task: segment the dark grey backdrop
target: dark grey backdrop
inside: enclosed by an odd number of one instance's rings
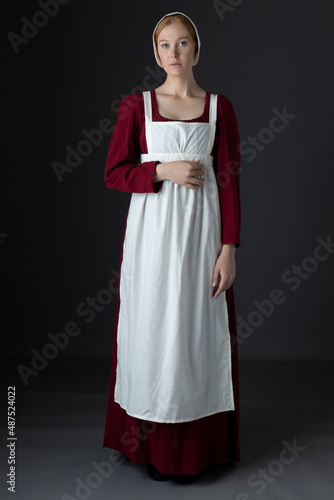
[[[7,1],[4,31],[6,89],[3,94],[4,149],[8,152],[3,164],[0,254],[5,296],[2,302],[2,345],[7,358],[26,358],[26,366],[31,366],[33,356],[44,351],[50,359],[73,357],[111,357],[116,307],[116,283],[123,231],[131,194],[108,190],[104,183],[104,167],[111,134],[109,125],[116,121],[118,101],[127,94],[159,86],[165,80],[154,59],[151,38],[155,23],[167,12],[183,11],[197,24],[202,43],[199,63],[194,69],[196,81],[205,90],[226,95],[232,101],[238,117],[242,147],[242,245],[237,251],[236,305],[239,324],[239,359],[290,360],[333,360],[333,318],[332,293],[334,250],[329,242],[334,240],[333,215],[333,27],[334,4],[330,0],[228,1],[218,3],[204,1],[138,2],[131,0],[122,3],[72,0],[59,5],[59,11],[41,15],[43,1]],[[57,177],[53,162],[66,165],[67,152],[79,148],[82,156],[72,160],[72,169]],[[95,145],[83,144],[85,133],[102,126],[105,130],[95,137]],[[37,32],[33,27],[25,28],[25,43],[17,37],[29,20],[40,25]],[[95,312],[87,303],[88,297],[97,299]],[[282,113],[287,118],[273,120]],[[66,330],[70,335],[55,335]]]

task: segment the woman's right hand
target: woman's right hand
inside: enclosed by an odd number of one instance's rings
[[[203,176],[204,172],[204,166],[199,164],[200,160],[193,161],[183,160],[175,161],[157,164],[153,182],[158,182],[163,180],[167,180],[186,187],[190,189],[198,189],[204,181],[204,178],[198,178],[194,176]]]

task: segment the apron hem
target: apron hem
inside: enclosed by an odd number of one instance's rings
[[[151,418],[145,417],[141,415],[130,412],[116,399],[113,400],[125,411],[129,416],[143,420],[145,420],[160,423],[180,423],[194,421],[200,419],[219,413],[230,411],[235,411],[235,405],[233,405],[233,407],[225,409],[220,409],[212,411],[208,413],[203,414],[199,416],[180,419],[169,420],[165,419]]]

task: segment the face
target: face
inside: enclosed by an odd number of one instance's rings
[[[157,43],[158,53],[163,69],[168,73],[174,74],[176,75],[188,72],[192,68],[194,61],[195,43],[186,27],[181,22],[177,21],[165,26],[160,32]]]

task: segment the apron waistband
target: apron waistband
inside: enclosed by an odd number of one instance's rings
[[[179,152],[173,153],[149,153],[140,155],[140,163],[151,161],[159,161],[163,162],[174,161],[186,160],[191,161],[201,160],[205,165],[213,165],[213,161],[214,159],[212,155],[208,154],[189,153]]]

